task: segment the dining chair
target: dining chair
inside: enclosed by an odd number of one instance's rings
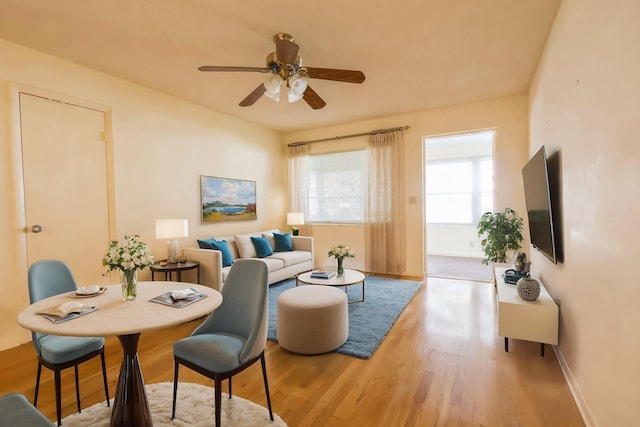
[[[61,425],[61,370],[74,366],[75,375],[76,397],[78,412],[81,412],[78,375],[78,365],[100,354],[107,407],[110,405],[104,351],[104,337],[74,337],[50,335],[36,332],[32,332],[32,341],[38,356],[38,366],[34,397],[34,406],[37,406],[40,379],[42,366],[53,370],[56,396],[56,406],[58,427]],[[55,295],[75,291],[77,286],[70,269],[66,263],[56,260],[43,260],[33,263],[30,267],[28,273],[28,283],[30,300],[31,304]]]
[[[10,393],[0,397],[0,426],[17,426],[40,427],[53,427],[53,424],[27,400],[25,396],[19,393]]]
[[[229,400],[232,396],[232,377],[259,360],[261,364],[270,420],[274,421],[268,385],[264,352],[266,344],[268,321],[268,271],[265,262],[253,259],[237,259],[233,264],[221,292],[223,299],[221,306],[217,309],[188,337],[175,342],[173,347],[175,364],[172,414],[171,419],[175,419],[179,366],[183,365],[213,380],[215,388],[215,426],[219,427],[221,423],[221,398],[222,382],[228,378],[228,386]]]

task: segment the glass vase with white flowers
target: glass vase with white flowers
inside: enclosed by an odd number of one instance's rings
[[[347,246],[343,244],[334,244],[328,252],[328,256],[331,257],[336,258],[338,263],[337,272],[337,276],[340,277],[344,276],[344,272],[343,263],[344,258],[354,258],[355,256],[354,252]]]
[[[114,270],[120,270],[122,275],[122,297],[123,301],[135,300],[137,293],[137,271],[145,268],[153,263],[153,257],[150,252],[148,246],[140,240],[140,235],[135,235],[131,236],[125,235],[122,243],[116,240],[110,241],[109,248],[102,261],[104,265],[108,268],[107,273]]]

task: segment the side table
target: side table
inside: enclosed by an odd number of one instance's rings
[[[197,283],[200,284],[200,272],[199,268],[200,264],[198,261],[185,261],[187,262],[170,263],[163,266],[159,263],[155,263],[150,266],[151,274],[152,281],[155,281],[155,273],[164,273],[165,280],[172,280],[172,273],[177,271],[177,281],[182,281],[181,275],[182,271],[185,271],[195,269],[197,270]]]

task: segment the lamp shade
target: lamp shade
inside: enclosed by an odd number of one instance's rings
[[[155,225],[155,233],[157,239],[173,239],[188,236],[188,219],[157,219]]]
[[[280,93],[280,89],[283,79],[278,75],[272,75],[274,74],[268,76],[263,84],[266,90],[264,95],[276,101],[279,101]]]
[[[287,216],[287,224],[290,225],[303,225],[304,223],[304,213],[300,212],[295,212],[297,213],[288,213]]]
[[[288,99],[289,103],[297,102],[298,100],[302,99],[304,93],[307,88],[307,82],[305,79],[298,76],[294,76],[289,79],[288,86]]]

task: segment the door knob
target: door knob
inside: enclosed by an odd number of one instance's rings
[[[34,233],[39,233],[43,231],[43,230],[42,226],[38,225],[34,225],[31,227],[31,231]]]

